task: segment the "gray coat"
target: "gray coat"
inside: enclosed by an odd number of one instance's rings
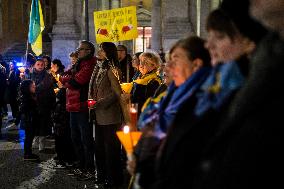
[[[124,122],[128,122],[129,118],[127,111],[127,104],[121,101],[121,97],[122,91],[119,82],[117,78],[110,67],[104,65],[101,72],[101,76],[98,80],[99,66],[95,66],[90,82],[88,99],[91,98],[98,102],[95,104],[94,114],[91,114],[91,119],[94,119],[98,125],[102,125],[121,124]]]

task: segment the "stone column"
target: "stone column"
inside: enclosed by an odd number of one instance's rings
[[[97,1],[95,0],[89,0],[89,37],[90,41],[94,43],[94,44],[96,43],[95,40],[95,35],[94,20],[94,12],[97,8]]]
[[[162,47],[161,40],[162,36],[161,27],[162,26],[161,19],[161,7],[162,1],[160,0],[153,0],[152,3],[152,9],[151,22],[152,30],[151,45],[151,49],[158,52],[161,47]]]
[[[171,1],[173,0],[162,0],[165,1],[165,6],[163,6],[163,20],[164,24],[163,31],[160,33],[163,33],[163,44],[165,52],[169,50],[173,44],[173,43],[177,41],[178,39],[183,38],[191,34],[193,34],[194,30],[192,22],[192,20],[190,12],[190,4],[192,0],[191,1],[185,0]]]
[[[57,0],[57,18],[56,23],[53,27],[52,36],[52,57],[60,59],[66,67],[69,65],[69,53],[73,51],[77,48],[80,36],[80,33],[77,25],[75,19],[75,9],[77,8],[74,2],[74,0],[64,1],[66,0]]]
[[[211,2],[212,4],[211,0],[202,0],[201,3],[201,9],[200,26],[200,36],[204,38],[206,38],[207,34],[206,27],[207,18],[211,11]]]
[[[111,8],[114,9],[115,8],[119,8],[120,6],[120,1],[118,0],[112,0],[111,3]]]

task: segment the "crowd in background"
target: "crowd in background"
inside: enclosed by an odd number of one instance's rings
[[[1,116],[5,117],[5,101],[8,96],[15,125],[21,124],[26,133],[25,139],[24,160],[38,160],[39,156],[32,153],[32,146],[38,147],[40,152],[44,152],[46,136],[55,135],[57,169],[69,167],[69,175],[75,176],[79,181],[92,179],[95,183],[114,188],[124,186],[125,168],[134,179],[130,187],[138,189],[194,188],[198,189],[213,188],[275,188],[282,185],[280,172],[283,159],[281,148],[283,143],[282,126],[283,122],[281,110],[283,106],[283,80],[282,75],[284,56],[283,1],[277,0],[242,0],[223,0],[219,8],[209,14],[206,27],[208,35],[206,40],[196,36],[190,36],[175,42],[165,58],[154,52],[137,52],[131,58],[124,45],[116,45],[110,42],[100,43],[98,51],[90,41],[81,41],[78,49],[70,54],[70,65],[67,70],[58,58],[51,61],[50,56],[43,56],[38,59],[29,54],[27,61],[27,68],[21,77],[16,65],[12,63],[8,66],[1,63],[0,70],[1,93],[0,94]],[[133,158],[128,160],[115,133],[131,122],[128,108],[130,103],[137,103],[139,119],[137,124],[138,130],[143,133],[135,149]],[[88,99],[92,99],[96,103],[88,106]]]

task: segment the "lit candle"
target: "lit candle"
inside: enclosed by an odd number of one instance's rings
[[[56,94],[57,94],[60,89],[59,88],[55,88],[54,91]]]
[[[56,80],[59,81],[60,77],[60,74],[57,74]]]
[[[130,130],[130,127],[126,125],[125,127],[124,125],[123,131],[125,134],[129,134]]]
[[[140,132],[135,131],[135,132],[130,131],[130,127],[126,125],[126,126],[123,127],[123,131],[120,131],[116,132],[118,137],[127,153],[127,156],[129,160],[132,160],[133,156],[133,151],[135,146],[139,140],[141,136],[142,133]]]
[[[132,161],[133,157],[132,155],[133,151],[133,143],[130,131],[130,127],[126,125],[125,127],[124,125],[123,132],[126,136],[126,141],[128,141],[128,145],[130,148],[130,149],[127,153],[128,160]]]
[[[88,107],[89,109],[93,109],[95,104],[96,104],[96,101],[92,99],[88,99]]]
[[[131,127],[134,129],[132,130],[137,130],[136,127],[138,116],[138,105],[136,104],[131,104],[130,111],[130,115]]]

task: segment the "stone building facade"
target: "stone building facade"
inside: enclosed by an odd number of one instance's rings
[[[218,6],[220,0],[131,0],[88,0],[89,24],[89,39],[96,44],[95,37],[93,14],[94,11],[104,10],[128,6],[137,6],[138,25],[140,29],[140,32],[144,32],[140,39],[120,42],[128,47],[131,53],[136,52],[140,42],[143,41],[143,50],[151,49],[157,51],[163,48],[166,52],[175,41],[187,35],[195,35],[206,36],[205,25],[206,17],[212,9]],[[62,60],[66,66],[69,64],[68,54],[75,50],[80,40],[86,39],[84,7],[84,0],[41,0],[45,18],[46,28],[44,31],[44,54],[51,54],[53,58],[58,58]],[[16,44],[21,44],[24,48],[27,39],[30,4],[31,0],[0,0],[0,49],[2,53],[12,48]]]
[[[8,59],[16,57],[17,58],[24,55],[27,47],[28,32],[29,22],[29,15],[31,3],[31,0],[0,0],[0,53],[6,55]],[[48,34],[52,31],[52,27],[56,19],[56,0],[41,0],[42,4],[43,13],[45,24],[45,29],[43,33],[43,44],[44,52],[49,52],[51,49],[51,40]]]

